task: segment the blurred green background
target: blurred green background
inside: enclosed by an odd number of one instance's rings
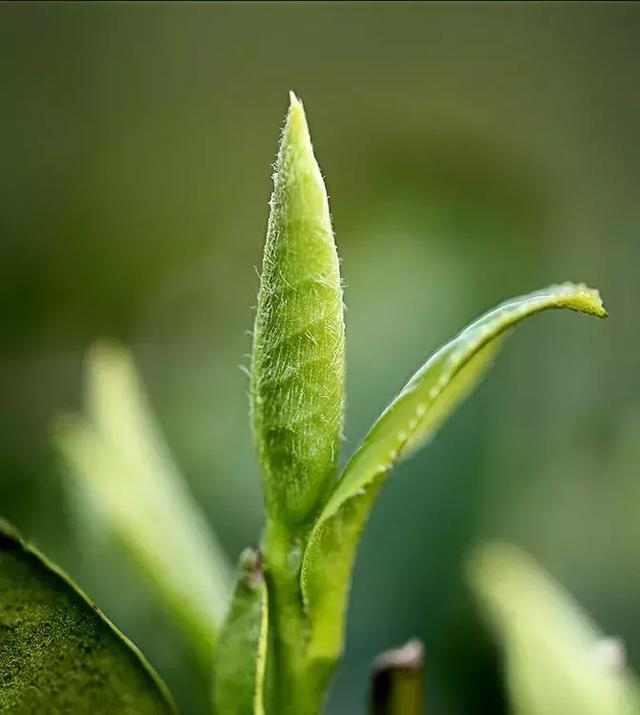
[[[231,557],[258,538],[263,517],[258,473],[248,426],[246,366],[270,189],[270,169],[290,87],[304,99],[319,160],[326,176],[346,288],[348,357],[347,455],[392,395],[429,352],[479,313],[504,298],[567,278],[600,287],[612,317],[604,323],[553,313],[534,320],[511,340],[487,380],[427,450],[399,468],[384,491],[365,536],[355,572],[346,654],[329,703],[330,714],[363,712],[368,668],[376,654],[415,635],[425,641],[429,713],[502,713],[503,701],[496,652],[468,595],[462,568],[471,545],[488,537],[508,538],[526,548],[569,588],[608,633],[625,638],[632,666],[640,668],[640,339],[638,335],[639,267],[640,105],[640,6],[631,4],[6,4],[0,5],[0,157],[0,395],[0,511],[74,575],[105,610],[140,644],[174,688],[187,713],[199,710],[177,636],[136,580],[108,558],[93,563],[74,538],[48,429],[54,414],[80,406],[83,352],[97,337],[115,337],[131,347],[172,450]]]

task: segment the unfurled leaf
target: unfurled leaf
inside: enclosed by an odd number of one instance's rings
[[[176,709],[165,687],[138,651],[79,590],[65,575],[25,542],[4,522],[0,521],[0,711],[17,715],[68,713],[117,713],[128,715],[177,713]]]
[[[84,512],[77,515],[79,523],[93,529],[101,529],[114,538],[147,578],[162,601],[175,615],[198,652],[208,671],[219,628],[230,598],[232,579],[227,561],[203,515],[174,464],[154,423],[131,360],[125,351],[113,345],[100,345],[90,352],[87,363],[88,420],[80,418],[62,418],[56,423],[55,440],[69,467],[65,474],[72,501]]]
[[[267,642],[268,615],[267,606],[267,591],[264,580],[260,555],[256,549],[248,548],[241,555],[237,582],[230,609],[221,632],[216,659],[215,678],[215,700],[216,712],[220,715],[264,715],[263,692]]]
[[[344,334],[342,293],[338,263],[324,182],[314,155],[303,107],[293,93],[276,163],[254,333],[251,384],[252,421],[261,465],[267,510],[271,518],[294,525],[316,514],[335,480],[343,406],[344,376]]]
[[[519,549],[506,545],[490,545],[479,549],[472,558],[469,570],[470,582],[502,646],[510,697],[515,715],[637,715],[640,711],[640,693],[637,682],[625,667],[619,644],[605,636],[568,594]]]
[[[420,641],[411,640],[401,648],[387,651],[377,658],[373,666],[371,677],[371,715],[424,715],[424,661],[423,646]]]
[[[362,444],[349,461],[339,482],[314,525],[303,560],[301,585],[310,620],[310,657],[326,664],[329,670],[341,651],[348,587],[359,536],[370,512],[377,493],[389,471],[398,459],[426,442],[461,401],[484,376],[507,331],[528,316],[551,308],[567,308],[600,317],[607,316],[598,293],[582,285],[562,284],[511,300],[490,311],[466,328],[454,339],[436,352],[411,379],[374,425]]]

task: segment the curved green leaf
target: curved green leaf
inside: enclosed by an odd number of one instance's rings
[[[494,357],[506,332],[526,317],[548,309],[567,308],[600,317],[606,316],[599,294],[586,286],[566,283],[510,300],[485,314],[434,354],[411,379],[380,417],[347,465],[341,479],[314,525],[303,560],[301,585],[311,624],[310,657],[327,663],[329,669],[341,652],[347,594],[357,542],[377,494],[386,476],[398,459],[426,442],[461,401],[484,376]]]
[[[515,547],[504,545],[489,545],[477,550],[470,563],[469,574],[471,584],[503,647],[509,690],[516,715],[636,715],[640,712],[640,693],[637,682],[627,670],[619,653],[619,646],[609,640],[571,598],[525,554]]]
[[[262,470],[267,511],[270,518],[289,524],[297,524],[318,512],[337,475],[337,462],[344,398],[344,331],[342,293],[338,258],[334,241],[325,186],[313,150],[302,103],[293,94],[277,158],[254,332],[251,380],[252,421]]]
[[[67,417],[58,419],[54,432],[55,441],[68,466],[65,475],[79,525],[91,529],[102,529],[116,539],[122,551],[130,557],[147,578],[163,602],[173,613],[209,670],[219,628],[230,599],[232,579],[227,560],[200,509],[189,492],[182,476],[174,464],[157,427],[128,353],[115,345],[101,344],[91,349],[87,361],[87,399],[90,422],[81,418]]]
[[[268,617],[267,594],[259,551],[248,547],[241,555],[237,582],[229,613],[221,631],[216,659],[214,700],[218,715],[264,715],[263,692],[267,642]]]
[[[0,521],[0,711],[16,715],[36,713],[111,713],[121,715],[176,713],[177,709],[163,684],[138,651],[62,572],[52,565],[32,547],[28,546],[6,522]]]

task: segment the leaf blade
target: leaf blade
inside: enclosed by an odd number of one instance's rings
[[[383,413],[348,463],[339,482],[314,525],[303,559],[301,586],[311,623],[310,656],[328,664],[335,662],[341,650],[350,575],[359,537],[381,486],[396,461],[426,442],[461,401],[484,376],[500,346],[505,333],[527,317],[548,309],[565,308],[599,317],[607,317],[599,293],[582,285],[569,283],[550,287],[507,301],[486,313],[460,332],[455,338],[433,354],[411,379]]]
[[[239,574],[229,612],[221,631],[218,651],[216,655],[215,684],[214,692],[216,712],[226,715],[264,715],[264,686],[268,624],[268,606],[267,593],[259,551],[249,548],[244,551],[240,558]]]
[[[61,712],[149,713],[177,713],[177,709],[164,685],[137,649],[88,599],[66,575],[26,542],[5,522],[0,519],[0,667],[3,684],[0,690],[0,710],[14,713]]]
[[[313,150],[302,102],[291,92],[291,100],[276,163],[254,331],[251,376],[251,406],[254,435],[262,468],[266,506],[269,516],[285,523],[296,524],[306,519],[323,501],[337,474],[337,460],[344,399],[344,325],[339,263],[333,235],[326,190]]]
[[[468,578],[477,600],[503,647],[508,687],[516,715],[552,715],[564,713],[580,713],[584,715],[633,715],[640,711],[640,691],[637,682],[623,664],[608,662],[599,655],[605,636],[573,599],[521,550],[506,544],[489,544],[478,548],[469,561]]]
[[[114,344],[102,343],[92,348],[87,359],[88,411],[93,421],[75,417],[59,418],[55,426],[53,439],[67,466],[64,476],[69,491],[81,497],[73,506],[85,509],[88,513],[76,513],[80,524],[103,529],[115,538],[121,550],[136,564],[167,608],[175,614],[187,637],[208,669],[231,591],[231,574],[226,558],[200,509],[189,492],[155,424],[132,360],[126,351]]]

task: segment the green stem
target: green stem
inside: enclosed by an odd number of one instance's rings
[[[266,580],[269,593],[269,630],[270,634],[267,671],[269,680],[265,705],[266,715],[316,715],[320,712],[325,694],[311,676],[311,669],[307,654],[307,646],[309,628],[300,590],[300,570],[303,551],[309,528],[290,529],[270,521],[265,532],[262,549],[264,559]]]

